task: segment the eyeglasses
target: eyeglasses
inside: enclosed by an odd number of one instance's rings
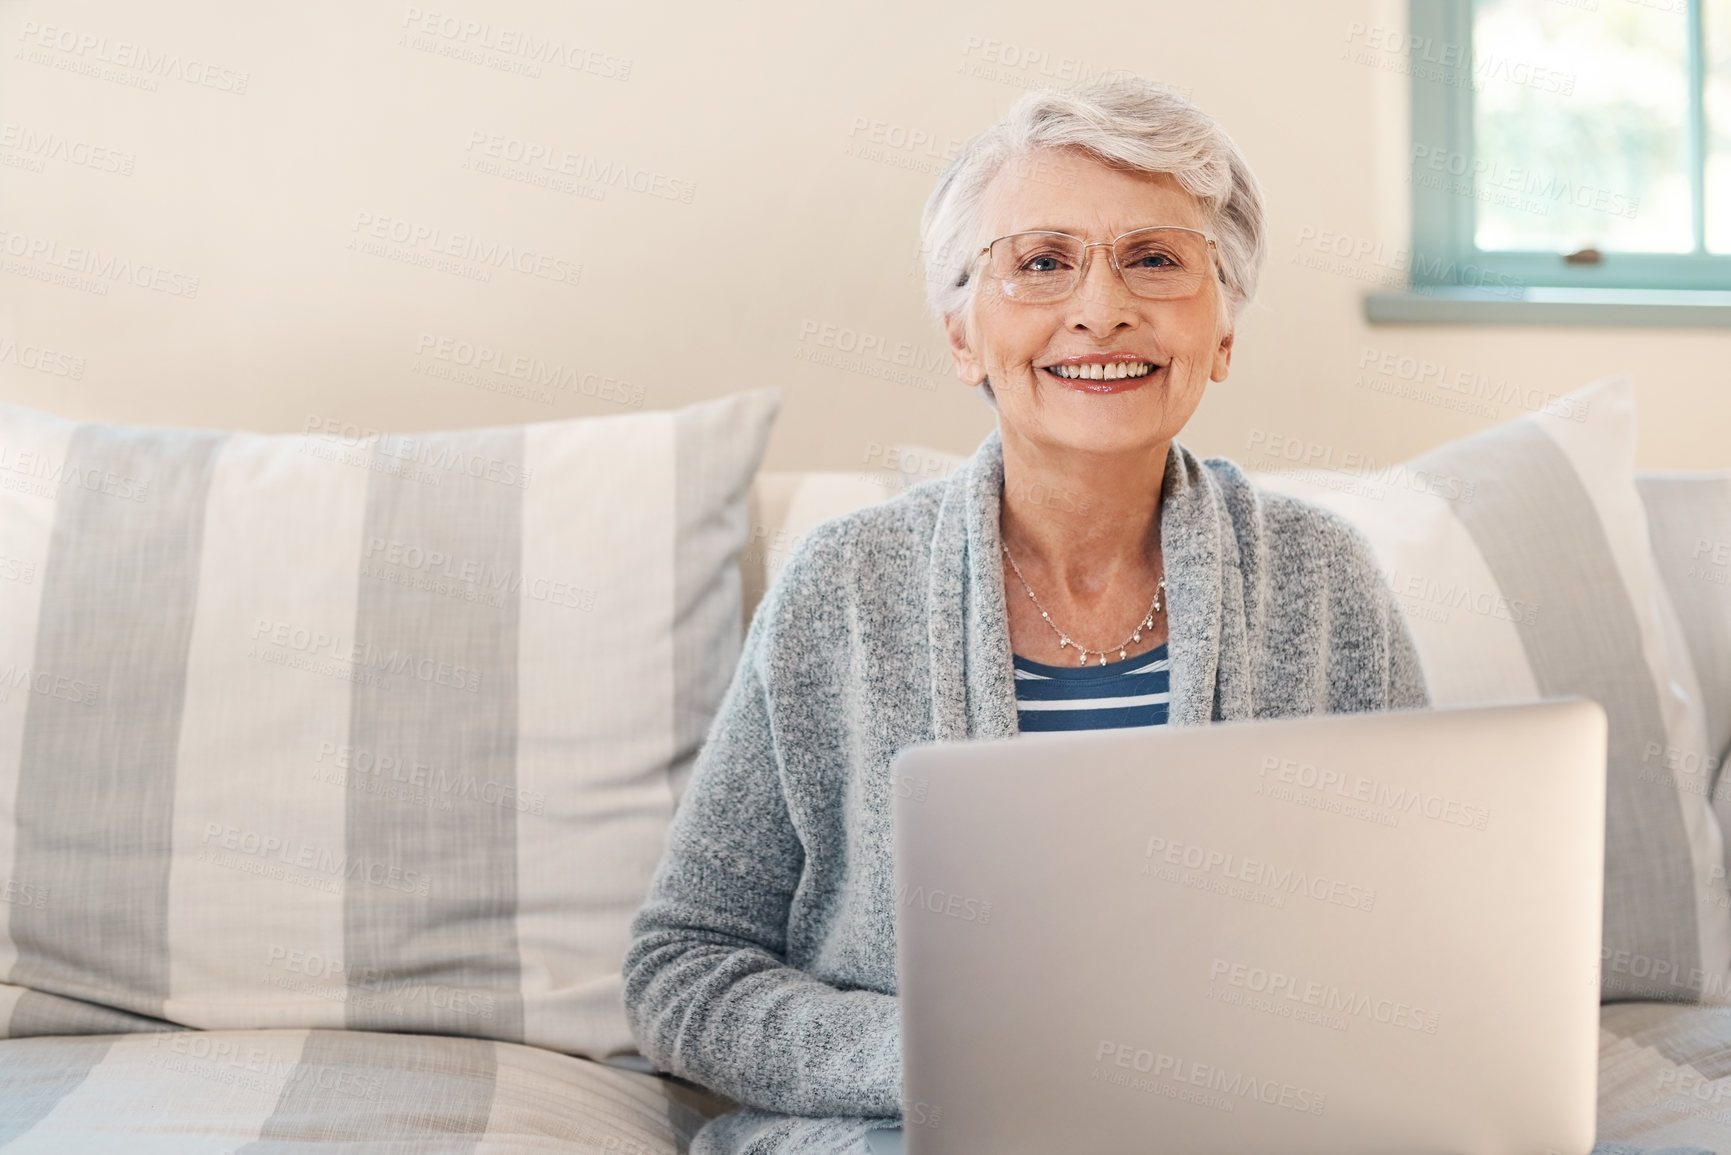
[[[999,237],[975,254],[975,261],[986,256],[986,273],[1009,299],[1025,303],[1048,303],[1067,298],[1082,280],[1087,251],[1094,247],[1107,247],[1113,267],[1132,294],[1149,299],[1177,299],[1191,297],[1199,291],[1218,251],[1215,235],[1181,226],[1155,226],[1129,231],[1109,242],[1088,242],[1068,234],[1051,231],[1022,232]]]

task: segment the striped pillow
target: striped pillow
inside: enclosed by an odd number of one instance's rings
[[[1402,465],[1348,472],[1300,471],[1257,475],[1257,483],[1307,497],[1346,516],[1368,537],[1409,621],[1434,701],[1439,705],[1576,694],[1597,699],[1610,717],[1602,990],[1602,998],[1731,1002],[1731,899],[1727,896],[1720,825],[1708,805],[1710,782],[1685,755],[1706,748],[1703,702],[1681,628],[1656,567],[1633,470],[1635,447],[1633,386],[1620,376],[1584,388],[1554,408],[1449,444]]]
[[[441,433],[379,435],[315,418],[299,436],[83,425],[8,406],[0,417],[0,1036],[145,1030],[163,1020],[200,1028],[353,1028],[479,1036],[596,1057],[633,1052],[618,976],[632,914],[646,893],[678,795],[737,658],[746,496],[781,398],[767,389],[677,410]]]

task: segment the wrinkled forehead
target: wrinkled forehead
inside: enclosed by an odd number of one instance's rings
[[[1137,228],[1165,224],[1204,229],[1208,227],[1202,205],[1168,173],[1142,173],[1110,166],[1076,149],[1041,149],[1012,155],[992,178],[983,197],[977,244],[983,245],[999,236],[1021,231],[1048,230],[1064,232],[1100,242]]]

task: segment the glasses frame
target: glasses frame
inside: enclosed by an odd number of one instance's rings
[[[1061,237],[1078,242],[1083,248],[1073,285],[1063,295],[1046,300],[1030,302],[1004,292],[1005,299],[1021,304],[1052,304],[1069,299],[1086,277],[1090,248],[1107,247],[1110,265],[1127,291],[1141,300],[1187,300],[1191,297],[1147,297],[1136,292],[1130,285],[1117,259],[1116,246],[1122,239],[1133,234],[1156,229],[1166,229],[1197,234],[1205,239],[1218,277],[1224,284],[1224,274],[1219,263],[1219,253],[1216,235],[1201,229],[1172,225],[1151,225],[1128,230],[1108,241],[1088,242],[1083,238],[1056,230],[1023,230],[995,238],[980,249],[969,263],[970,268],[989,255],[993,247],[1001,241],[1020,236],[1035,235]],[[1201,281],[1196,291],[1200,291]]]

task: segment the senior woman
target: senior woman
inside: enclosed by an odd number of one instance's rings
[[[867,1132],[898,1126],[902,1102],[888,765],[901,749],[921,741],[1007,738],[1023,730],[1169,724],[1423,706],[1427,697],[1409,633],[1361,538],[1331,513],[1254,488],[1229,460],[1199,460],[1175,441],[1211,382],[1227,378],[1237,313],[1251,296],[1266,248],[1260,190],[1237,147],[1210,118],[1183,99],[1148,81],[1120,78],[1023,96],[1001,122],[968,143],[943,173],[922,217],[931,302],[944,324],[958,375],[994,403],[998,427],[954,474],[814,529],[795,549],[753,619],[737,671],[694,770],[626,958],[624,1005],[642,1052],[660,1068],[713,1089],[742,1104],[701,1129],[692,1152],[870,1151]]]

